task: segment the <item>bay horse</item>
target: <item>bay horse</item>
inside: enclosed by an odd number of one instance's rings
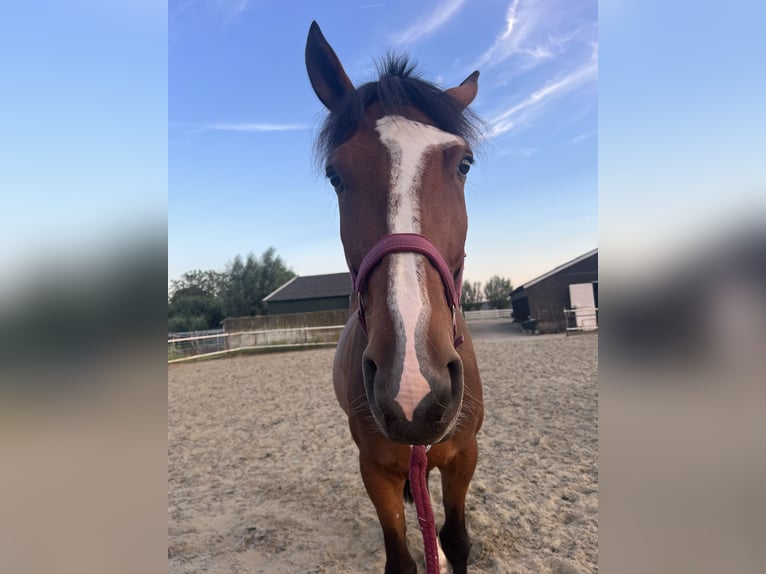
[[[383,531],[386,555],[385,573],[414,573],[418,570],[406,544],[405,497],[409,494],[408,467],[412,451],[427,444],[427,470],[440,469],[445,520],[438,537],[454,574],[466,573],[470,542],[465,523],[465,499],[477,462],[477,434],[484,418],[482,390],[473,344],[459,307],[467,226],[464,185],[473,160],[470,144],[478,139],[478,120],[467,108],[478,92],[477,71],[456,87],[444,90],[420,78],[406,57],[389,55],[379,66],[380,79],[355,88],[316,22],[311,23],[304,55],[311,86],[329,112],[316,142],[317,155],[338,198],[341,238],[354,286],[350,315],[338,342],[333,369],[334,394],[348,417],[351,434],[359,450],[359,465],[365,488],[376,510]]]

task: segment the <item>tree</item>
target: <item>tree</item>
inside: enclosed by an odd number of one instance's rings
[[[510,307],[510,293],[513,289],[510,279],[505,278],[495,275],[489,279],[484,287],[484,296],[490,308],[502,309]]]
[[[184,273],[180,279],[172,280],[171,296],[181,290],[188,288],[198,288],[211,297],[219,297],[226,274],[216,271],[210,270],[193,270]]]
[[[473,282],[473,289],[476,295],[474,296],[476,297],[475,304],[477,308],[480,308],[484,300],[483,295],[482,286],[481,282]]]
[[[223,316],[220,294],[224,279],[224,274],[216,271],[208,270],[194,270],[184,273],[179,279],[171,281],[171,286],[168,305],[168,332],[174,332],[195,331],[219,328]]]
[[[197,285],[190,284],[186,286],[175,289],[170,299],[168,309],[168,332],[192,331],[218,328],[223,317],[220,300],[216,296]]]
[[[179,279],[171,281],[171,286],[168,303],[168,332],[192,331],[219,328],[224,317],[256,315],[265,313],[265,305],[261,299],[296,275],[285,264],[273,248],[268,248],[259,259],[251,253],[244,259],[238,254],[224,272],[195,270],[184,273]]]
[[[204,316],[171,316],[168,321],[168,333],[174,333],[198,331],[204,331],[210,329],[210,326]]]
[[[296,275],[287,267],[281,258],[277,256],[274,247],[269,247],[259,259],[250,253],[245,260],[239,255],[228,265],[221,290],[221,297],[223,312],[226,317],[261,315],[265,313],[266,306],[262,299]]]
[[[481,282],[470,283],[468,280],[464,281],[461,296],[461,305],[464,310],[473,310],[477,309],[481,306],[482,298]]]

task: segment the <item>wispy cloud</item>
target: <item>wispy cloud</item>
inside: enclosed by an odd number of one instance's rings
[[[437,3],[437,7],[428,15],[394,37],[394,42],[399,44],[412,43],[434,33],[449,22],[465,2],[465,0],[449,0]]]
[[[505,29],[496,39],[492,46],[483,53],[476,62],[475,67],[482,67],[490,63],[493,58],[501,51],[506,51],[505,46],[510,43],[510,39],[517,22],[517,12],[519,0],[512,0],[506,11],[506,25]],[[517,43],[518,33],[513,38],[514,43]]]
[[[213,17],[217,21],[220,19],[225,27],[234,22],[238,21],[242,15],[250,9],[254,0],[176,0],[168,3],[168,15],[172,18],[179,18],[184,16],[188,12],[203,12],[206,16]]]
[[[590,37],[588,33],[589,29],[595,29],[595,22],[585,22],[572,28],[550,32],[548,34],[547,38],[550,45],[555,47],[560,52],[564,52],[573,41],[579,38],[586,37]],[[591,38],[595,41],[595,38]]]
[[[185,0],[173,4],[172,7],[169,3],[169,10],[173,15],[180,16],[188,10],[194,7],[196,0]]]
[[[532,68],[565,52],[573,40],[586,38],[586,41],[595,38],[596,32],[592,14],[585,8],[581,11],[572,7],[568,1],[560,0],[511,0],[506,9],[504,28],[498,34],[492,44],[474,61],[472,69],[480,68],[487,69],[492,68],[512,58],[516,58],[516,63],[523,69]]]
[[[478,58],[473,67],[478,68],[488,68],[494,66],[516,54],[526,52],[533,57],[545,58],[551,56],[550,51],[539,46],[525,47],[525,43],[541,24],[543,20],[543,11],[538,8],[541,3],[524,4],[520,9],[521,0],[512,0],[507,8],[505,18],[505,28],[496,38],[492,45]]]
[[[597,133],[594,131],[590,131],[578,135],[574,137],[569,141],[570,145],[575,145],[594,136]]]
[[[292,131],[308,129],[309,125],[303,124],[260,123],[246,122],[237,122],[235,123],[222,123],[208,124],[191,129],[188,133],[195,134],[213,131],[244,132],[269,132]]]
[[[386,5],[386,3],[382,2],[378,3],[374,3],[366,4],[356,6],[352,6],[348,9],[353,10],[358,10],[376,8],[382,7]]]
[[[246,11],[249,7],[251,3],[251,0],[212,0],[213,5],[225,13],[230,17],[236,16]]]
[[[544,108],[557,99],[597,77],[597,61],[592,57],[584,65],[549,83],[532,93],[524,99],[496,115],[490,119],[490,132],[489,137],[496,137],[506,132],[523,125],[541,113]]]
[[[533,147],[521,147],[517,148],[507,148],[500,151],[496,154],[498,157],[509,156],[519,156],[527,158],[530,157],[537,152],[537,148]]]

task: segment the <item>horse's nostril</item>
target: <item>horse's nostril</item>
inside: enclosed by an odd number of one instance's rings
[[[365,356],[363,359],[363,375],[365,380],[371,383],[375,378],[376,373],[378,368],[375,362],[371,359]]]
[[[462,393],[463,375],[463,367],[462,362],[459,358],[447,364],[447,367],[451,383],[453,393]]]

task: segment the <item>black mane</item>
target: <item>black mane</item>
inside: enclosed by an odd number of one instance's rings
[[[471,144],[476,143],[479,137],[481,123],[478,117],[468,109],[463,110],[457,102],[433,83],[423,80],[406,55],[387,54],[376,66],[380,78],[376,81],[367,83],[359,87],[345,99],[339,112],[329,114],[326,119],[316,141],[316,155],[319,162],[324,162],[332,151],[352,135],[358,128],[363,118],[365,109],[375,101],[381,104],[386,115],[401,114],[406,106],[411,106],[421,110],[428,115],[439,129],[460,136]]]

